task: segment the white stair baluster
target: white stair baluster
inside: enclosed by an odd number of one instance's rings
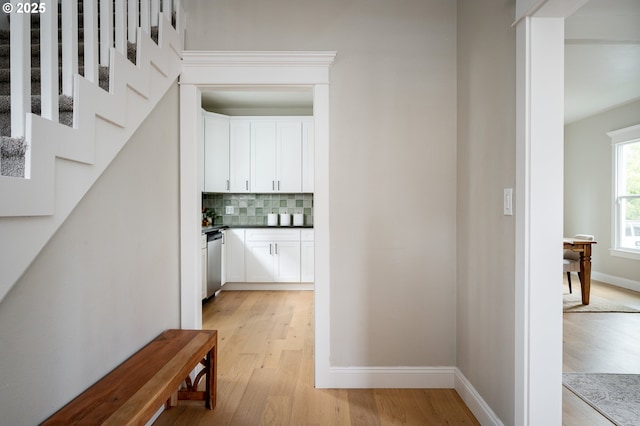
[[[172,1],[170,0],[163,0],[162,3],[162,13],[165,19],[170,23],[173,22],[171,18],[173,10],[172,9]]]
[[[58,91],[59,87],[58,78],[58,25],[57,0],[45,0],[41,3],[45,6],[45,13],[40,14],[41,24],[40,32],[41,76],[41,116],[54,121],[58,121],[59,114],[58,105]]]
[[[151,0],[151,7],[150,11],[151,15],[151,26],[158,26],[159,19],[160,7],[159,0]]]
[[[78,73],[78,29],[77,2],[73,1],[61,1],[62,13],[62,93],[67,96],[73,96],[73,76]]]
[[[128,0],[128,22],[127,27],[128,41],[132,43],[136,43],[137,33],[137,29],[139,26],[139,19],[138,10],[139,2],[136,0]]]
[[[83,12],[84,22],[84,77],[88,80],[94,83],[98,83],[98,21],[97,0],[84,0],[84,8]]]
[[[12,35],[10,42],[10,61],[11,67],[10,71],[11,115],[11,136],[16,138],[25,136],[25,114],[31,111],[31,91],[30,80],[31,68],[30,23],[28,14],[24,14],[12,13],[10,23],[10,34]],[[18,2],[12,1],[15,10]]]
[[[115,0],[115,47],[117,52],[125,56],[127,51],[126,24],[126,0]]]
[[[150,4],[149,0],[140,0],[140,25],[142,29],[145,33],[150,34],[150,31],[152,19],[152,5],[150,8]]]
[[[109,66],[109,62],[110,48],[113,47],[113,0],[100,0],[100,16],[99,18],[100,22],[99,29],[100,33],[99,62],[101,66]]]

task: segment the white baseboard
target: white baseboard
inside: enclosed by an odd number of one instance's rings
[[[332,388],[382,388],[455,389],[481,425],[503,426],[503,422],[499,419],[489,406],[457,367],[330,367],[325,378]]]
[[[454,388],[454,367],[329,367],[326,379],[331,388]]]
[[[503,426],[503,422],[498,418],[492,410],[462,373],[459,369],[455,368],[455,383],[454,388],[474,415],[481,425],[488,425]]]
[[[282,282],[274,283],[257,283],[235,282],[233,283],[227,283],[222,287],[222,291],[236,291],[259,290],[268,291],[287,290],[291,291],[302,290],[314,290],[314,283],[303,282],[281,283]]]
[[[640,282],[624,278],[602,273],[594,271],[592,271],[591,275],[592,279],[620,287],[638,292],[640,292]]]

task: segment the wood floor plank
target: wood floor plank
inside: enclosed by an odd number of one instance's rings
[[[314,389],[314,294],[309,291],[230,291],[221,293],[203,306],[203,327],[218,330],[218,404],[213,412],[185,401],[164,412],[154,424],[159,425],[295,425],[390,425],[397,424],[429,425],[435,408],[441,418],[468,419],[456,424],[476,424],[472,415],[451,390],[433,390],[442,393],[444,399],[452,399],[451,405],[441,402],[435,403],[420,389],[387,390],[357,389]]]

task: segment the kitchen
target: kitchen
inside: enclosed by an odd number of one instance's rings
[[[289,87],[285,89],[243,88],[234,87],[202,91],[203,155],[201,256],[202,276],[202,298],[205,303],[223,290],[314,290],[314,237],[313,224],[314,156],[313,102],[311,89],[302,87]]]

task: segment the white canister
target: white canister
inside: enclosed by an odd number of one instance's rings
[[[294,214],[293,217],[293,225],[296,226],[303,226],[304,224],[304,218],[303,214]]]
[[[281,213],[280,216],[280,226],[290,226],[291,224],[291,215],[287,213]]]
[[[268,226],[277,226],[278,224],[278,215],[274,213],[272,214],[268,214],[267,218]]]

